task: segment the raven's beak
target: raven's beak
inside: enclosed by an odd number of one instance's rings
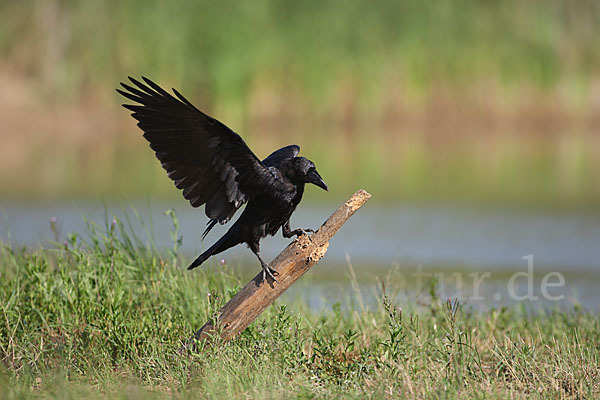
[[[328,187],[322,178],[316,170],[317,169],[311,169],[309,172],[308,176],[309,178],[309,182],[312,183],[328,192]]]

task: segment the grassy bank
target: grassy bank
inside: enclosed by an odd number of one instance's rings
[[[394,287],[387,287],[375,309],[364,311],[359,308],[343,310],[337,304],[331,309],[316,311],[301,302],[276,303],[234,341],[207,346],[200,354],[174,355],[182,340],[203,324],[242,284],[229,269],[210,267],[193,274],[183,270],[177,255],[177,233],[172,250],[159,254],[126,232],[127,226],[119,222],[101,228],[92,226],[87,236],[71,235],[66,242],[47,249],[14,248],[4,243],[0,251],[0,355],[2,362],[0,377],[4,398],[83,396],[138,397],[209,397],[224,398],[321,397],[380,398],[403,397],[416,398],[515,397],[528,396],[574,398],[592,398],[600,395],[599,340],[600,318],[577,309],[568,312],[544,311],[530,314],[519,308],[497,309],[481,315],[452,301],[444,302],[432,291],[427,307],[394,303]]]

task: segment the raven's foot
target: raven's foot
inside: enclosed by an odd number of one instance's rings
[[[275,282],[279,283],[277,279],[276,279],[274,275],[279,275],[279,273],[274,269],[265,264],[266,265],[262,265],[263,271],[263,281],[266,281],[267,279],[267,275],[272,278]]]
[[[307,228],[308,229],[299,228],[294,231],[294,232],[298,238],[299,237],[303,235],[307,235],[309,233],[314,233],[315,231],[311,229]]]

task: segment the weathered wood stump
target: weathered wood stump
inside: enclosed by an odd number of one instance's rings
[[[202,340],[218,332],[225,341],[231,339],[242,331],[299,278],[322,258],[328,249],[329,241],[346,221],[372,196],[362,189],[355,193],[330,216],[312,236],[304,235],[297,238],[291,243],[270,263],[270,267],[278,271],[277,282],[273,282],[270,278],[263,282],[262,270],[220,310],[218,321],[207,321],[179,351],[184,351],[196,340]]]

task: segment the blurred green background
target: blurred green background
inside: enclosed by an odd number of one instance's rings
[[[389,202],[431,201],[596,208],[600,199],[600,1],[563,1],[311,1],[271,0],[243,1],[190,1],[2,0],[0,10],[0,197],[32,200],[151,196],[169,199],[179,195],[158,164],[114,90],[128,76],[147,76],[164,86],[175,87],[199,107],[241,134],[260,158],[279,146],[295,143],[302,145],[302,153],[315,161],[336,197],[344,197],[361,186]],[[308,197],[317,201],[326,195],[312,190]]]

